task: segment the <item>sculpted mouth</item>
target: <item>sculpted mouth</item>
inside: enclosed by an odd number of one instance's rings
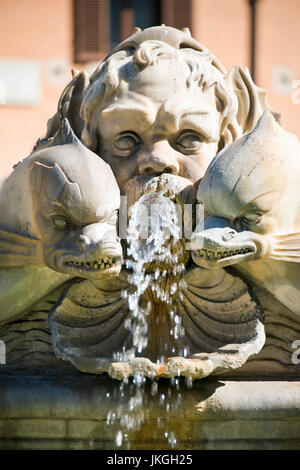
[[[255,251],[251,248],[247,248],[236,250],[225,251],[221,250],[215,251],[209,250],[202,248],[204,249],[200,249],[197,253],[200,257],[210,261],[217,261],[232,257],[234,256],[247,254],[252,253]]]
[[[120,258],[112,257],[105,257],[97,260],[85,261],[87,262],[72,260],[66,260],[64,263],[65,266],[77,269],[82,271],[89,272],[95,272],[112,268],[120,264],[121,263],[121,259]]]

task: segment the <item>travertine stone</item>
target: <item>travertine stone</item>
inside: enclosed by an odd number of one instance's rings
[[[198,194],[199,200],[203,202],[210,216],[204,220],[204,230],[196,230],[192,243],[200,246],[192,254],[194,261],[200,266],[207,268],[219,268],[233,266],[233,270],[255,286],[255,293],[265,308],[267,341],[266,346],[256,360],[267,366],[270,374],[284,364],[286,373],[299,374],[299,366],[293,359],[293,343],[299,339],[300,321],[299,249],[300,245],[299,223],[300,192],[298,183],[300,175],[300,143],[296,137],[283,130],[267,110],[252,132],[229,146],[214,159],[200,184]]]
[[[61,97],[67,102],[63,110],[67,117],[76,107],[72,89],[83,90],[80,111],[82,121],[74,131],[91,150],[99,154],[112,168],[122,193],[130,206],[145,192],[162,190],[167,186],[171,188],[171,195],[178,203],[195,202],[195,190],[209,163],[218,150],[253,128],[264,109],[269,109],[264,91],[256,87],[246,69],[235,67],[228,73],[213,55],[186,32],[162,26],[136,32],[133,36],[119,45],[89,77],[77,74]],[[170,334],[169,307],[154,299],[150,292],[146,292],[144,300],[150,300],[153,307],[149,325],[150,336],[147,349],[142,353],[144,357],[130,363],[116,362],[112,359],[113,353],[130,347],[131,338],[123,325],[129,314],[126,300],[122,299],[121,292],[126,286],[126,271],[108,287],[105,282],[94,287],[89,283],[71,287],[50,315],[51,332],[56,353],[71,362],[82,371],[95,373],[107,371],[114,378],[132,375],[139,369],[148,376],[171,376],[179,373],[196,378],[204,377],[210,374],[241,367],[250,356],[259,352],[265,341],[262,310],[241,280],[222,271],[213,285],[202,272],[189,267],[184,279],[188,286],[174,300],[182,317],[187,334],[182,344],[190,349],[190,359],[174,357],[170,354],[173,344]],[[170,358],[164,363],[156,364],[156,360],[163,354]],[[91,293],[81,302],[80,298],[83,289]],[[228,313],[224,314],[216,308],[223,294],[221,309]],[[168,342],[170,351],[160,350]],[[91,304],[94,316],[88,320]],[[185,264],[190,259],[186,251]],[[98,299],[96,309],[92,299]],[[171,278],[165,282],[171,284]]]
[[[127,197],[128,210],[145,193],[166,191],[165,195],[182,207],[187,203],[196,204],[199,184],[201,193],[216,162],[222,162],[228,153],[234,154],[233,168],[222,167],[206,210],[214,216],[231,217],[226,211],[214,213],[215,205],[225,206],[236,191],[241,194],[250,189],[254,194],[259,185],[267,193],[274,182],[282,183],[276,194],[288,189],[277,208],[281,210],[297,190],[299,165],[295,156],[296,139],[280,128],[278,113],[270,110],[265,92],[254,84],[246,67],[235,66],[228,72],[210,51],[192,38],[189,31],[160,26],[141,30],[137,29],[102,61],[92,74],[73,71],[73,78],[60,96],[57,113],[49,120],[46,138],[39,139],[32,154],[17,166],[2,188],[0,195],[0,320],[0,334],[8,343],[8,361],[3,371],[16,371],[18,361],[27,370],[44,365],[44,373],[53,369],[97,373],[107,372],[111,377],[119,379],[140,372],[149,377],[189,376],[194,379],[246,370],[252,377],[264,373],[289,374],[299,373],[289,359],[292,341],[298,333],[297,318],[285,314],[289,308],[298,313],[292,304],[299,294],[299,286],[294,281],[297,271],[285,244],[297,250],[295,236],[282,237],[297,230],[284,210],[271,255],[273,276],[270,280],[259,260],[235,264],[232,268],[223,260],[218,270],[209,270],[213,249],[206,265],[195,253],[191,256],[184,236],[175,248],[180,263],[184,263],[185,271],[175,276],[170,265],[160,287],[169,292],[173,283],[180,285],[172,299],[186,332],[183,338],[171,337],[171,305],[164,303],[148,288],[140,300],[153,305],[148,320],[148,346],[132,361],[121,361],[119,353],[132,347],[132,337],[125,323],[129,316],[128,302],[123,293],[130,293],[129,272],[121,260],[126,258],[126,242],[118,239],[117,214],[120,204],[120,194]],[[253,235],[247,251],[256,243],[264,246],[262,235]],[[228,184],[238,172],[244,173],[234,188]],[[159,264],[153,262],[147,268],[147,274],[154,274]],[[39,324],[41,345],[37,347],[39,336],[33,330]],[[266,157],[275,147],[276,157],[272,158]],[[260,356],[268,367],[257,365]],[[281,325],[279,332],[274,334],[278,320]],[[293,215],[298,206],[294,197]],[[28,325],[33,332],[23,332]],[[239,260],[251,255],[243,253]],[[287,282],[289,290],[281,288]],[[44,323],[49,318],[49,326]]]
[[[144,421],[139,431],[129,431],[130,449],[166,449],[170,448],[164,434],[166,428],[176,434],[179,449],[262,449],[297,449],[300,443],[300,387],[298,382],[274,381],[209,381],[195,381],[192,389],[188,389],[181,385],[180,390],[182,400],[175,412],[163,413],[164,406],[160,401],[161,394],[168,396],[169,383],[159,381],[157,395],[153,396],[150,391],[150,384],[146,385],[142,410],[144,414]],[[56,379],[46,379],[39,377],[11,377],[0,380],[1,400],[0,449],[14,448],[75,449],[117,449],[115,438],[117,431],[122,429],[118,415],[118,409],[128,403],[130,396],[129,389],[124,388],[126,399],[120,400],[119,384],[104,377],[86,377],[76,383],[72,377]],[[108,425],[106,419],[109,412],[116,414],[115,421]],[[175,388],[171,388],[174,405],[178,393]],[[160,428],[156,418],[162,418]],[[126,449],[126,443],[120,448]]]
[[[0,197],[0,325],[21,317],[29,311],[32,306],[47,296],[52,291],[67,281],[79,277],[96,280],[100,277],[114,275],[120,271],[122,253],[116,230],[117,214],[120,203],[119,189],[109,166],[86,148],[75,136],[67,120],[63,119],[56,135],[46,147],[36,151],[17,165],[12,173],[2,185]],[[102,265],[104,258],[111,261]]]

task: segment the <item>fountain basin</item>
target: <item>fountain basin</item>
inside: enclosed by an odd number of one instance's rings
[[[107,424],[107,415],[109,411],[117,415],[121,402],[118,382],[111,379],[107,376],[82,376],[70,375],[63,378],[39,376],[0,376],[0,449],[77,449],[107,449],[132,449],[171,449],[164,435],[166,428],[170,432],[174,432],[177,438],[177,449],[190,450],[233,449],[297,449],[300,445],[300,381],[240,381],[212,379],[194,382],[193,388],[189,389],[182,384],[179,391],[172,388],[172,397],[168,399],[171,405],[181,394],[181,404],[175,412],[166,412],[160,398],[163,393],[167,397],[170,386],[169,381],[159,380],[157,395],[152,396],[150,382],[145,385],[143,405],[144,421],[140,430],[132,430],[128,432],[128,440],[118,447],[115,442],[115,437],[121,423],[118,418]],[[157,422],[160,417],[160,428]]]

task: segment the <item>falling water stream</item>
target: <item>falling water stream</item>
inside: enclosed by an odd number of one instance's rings
[[[133,287],[133,292],[123,291],[122,296],[128,299],[129,315],[124,327],[131,332],[132,340],[132,346],[129,350],[116,353],[115,359],[129,362],[143,353],[148,346],[149,332],[149,318],[153,305],[151,301],[145,302],[145,292],[150,290],[156,301],[165,306],[166,310],[169,314],[170,336],[174,340],[184,337],[185,332],[180,317],[173,302],[174,294],[180,295],[180,287],[185,283],[181,279],[185,269],[182,259],[181,226],[176,204],[166,196],[164,191],[144,194],[131,208],[127,241],[128,245],[126,267],[130,273],[129,282]],[[121,425],[114,439],[117,446],[130,448],[130,440],[127,434],[131,431],[139,431],[145,419],[145,406],[147,402],[145,387],[147,380],[142,371],[137,370],[133,378],[124,377],[119,389],[120,396],[119,406],[116,413],[109,412],[107,416],[107,424],[117,422]],[[178,376],[171,378],[167,391],[160,392],[159,384],[153,376],[151,383],[151,396],[157,398],[158,408],[165,411],[157,419],[156,428],[162,432],[170,447],[175,448],[178,444],[178,440],[174,432],[168,426],[169,417],[176,412],[181,403],[180,382],[180,370]],[[176,349],[176,341],[173,340],[172,355],[186,355],[186,348]],[[155,358],[157,363],[165,361],[165,356]],[[192,381],[187,378],[186,383],[188,387],[192,387]],[[168,283],[161,281],[168,278],[172,280]]]

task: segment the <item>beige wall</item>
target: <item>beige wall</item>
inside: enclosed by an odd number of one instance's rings
[[[0,106],[0,178],[9,173],[14,163],[26,157],[37,139],[45,134],[47,120],[55,112],[58,99],[62,90],[71,77],[67,69],[64,84],[50,85],[47,75],[47,64],[50,59],[65,59],[69,61],[71,69],[73,36],[72,25],[72,0],[0,0],[0,58],[31,59],[40,61],[42,73],[42,100],[36,107],[8,106]],[[271,106],[282,113],[284,127],[300,136],[300,105],[292,104],[291,93],[282,96],[275,91],[272,78],[274,67],[283,66],[290,68],[294,80],[300,80],[300,0],[258,0],[257,17],[257,85],[267,89]],[[215,53],[227,69],[236,64],[250,66],[250,15],[248,0],[193,0],[192,30],[195,37]]]

